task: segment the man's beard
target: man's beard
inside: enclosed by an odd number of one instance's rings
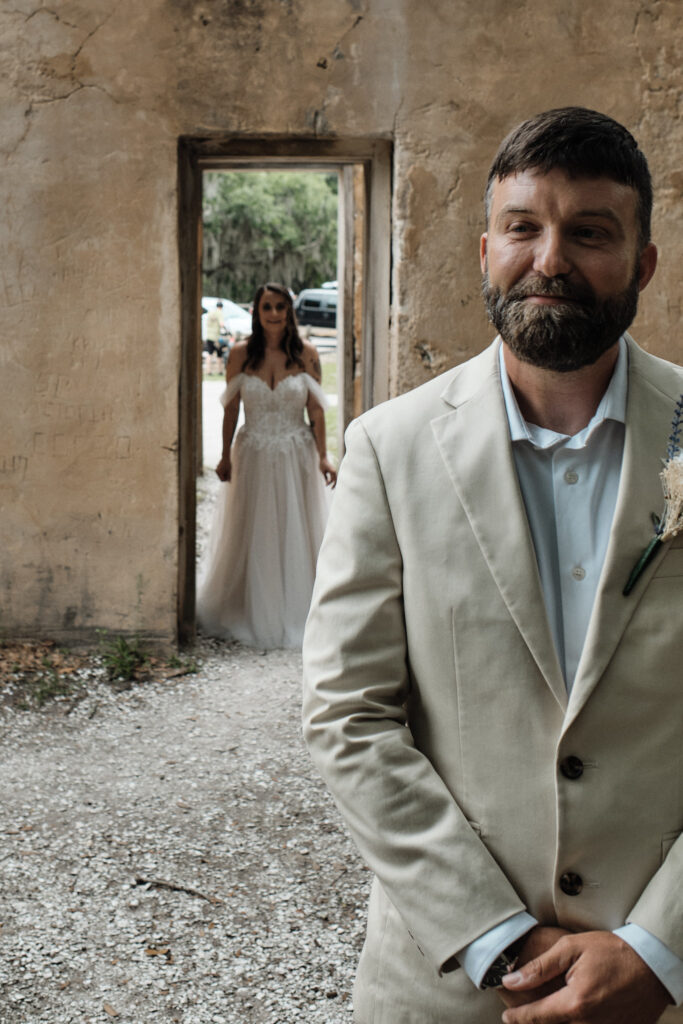
[[[600,301],[589,286],[576,284],[557,278],[533,277],[512,287],[504,296],[499,288],[491,287],[487,271],[483,276],[482,290],[489,318],[511,350],[521,361],[546,369],[561,372],[573,371],[592,364],[606,351],[615,344],[632,322],[636,314],[639,291],[637,270],[626,290],[614,297]],[[523,301],[529,295],[557,296],[573,300],[561,305],[540,305]]]

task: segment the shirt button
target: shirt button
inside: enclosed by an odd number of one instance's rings
[[[578,474],[573,470],[567,470],[564,475],[566,483],[570,484],[574,484],[579,480]]]
[[[570,896],[574,896],[580,894],[583,886],[583,881],[580,875],[574,872],[564,872],[560,878],[559,883],[562,892]]]
[[[578,757],[574,755],[569,755],[560,762],[560,770],[564,777],[570,780],[575,780],[581,777],[584,770],[584,766],[582,760]]]
[[[585,569],[580,566],[575,566],[571,571],[571,575],[575,580],[580,581],[584,579],[586,575]]]

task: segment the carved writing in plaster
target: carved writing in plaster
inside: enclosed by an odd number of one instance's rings
[[[51,456],[57,458],[70,458],[81,457],[93,459],[126,459],[131,457],[131,438],[125,435],[113,436],[109,435],[85,434],[74,435],[68,434],[48,434],[39,432],[34,434],[34,453],[38,455]]]
[[[5,484],[23,481],[25,477],[28,465],[28,457],[19,455],[13,455],[11,456],[0,456],[0,484]]]
[[[101,338],[78,336],[71,339],[71,363],[74,368],[78,368],[87,365],[89,369],[98,369],[100,365],[100,361],[103,349]]]
[[[58,422],[68,421],[81,423],[112,422],[113,418],[113,407],[108,405],[82,404],[49,401],[41,403],[40,413],[43,418]]]
[[[91,337],[77,336],[71,340],[71,350],[74,355],[84,355],[89,354],[98,355],[101,348],[101,342]]]
[[[42,399],[50,398],[51,399],[58,398],[56,399],[70,398],[74,389],[73,380],[67,376],[47,373],[41,373],[39,376],[35,385],[35,392],[38,397]]]

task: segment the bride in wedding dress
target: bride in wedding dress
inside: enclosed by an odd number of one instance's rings
[[[282,285],[270,283],[259,288],[255,296],[252,333],[247,341],[234,344],[226,367],[226,388],[220,398],[224,408],[222,457],[215,471],[225,486],[225,493],[220,495],[198,577],[197,622],[204,633],[262,648],[300,647],[312,592],[317,556],[327,518],[329,499],[325,484],[335,487],[336,472],[326,453],[324,410],[326,405],[317,350],[299,337],[291,296]],[[233,442],[241,401],[246,421]]]

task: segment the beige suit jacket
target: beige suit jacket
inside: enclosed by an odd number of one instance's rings
[[[549,627],[530,533],[518,485],[498,370],[497,345],[418,389],[371,411],[352,424],[325,540],[304,645],[304,730],[308,745],[374,875],[366,941],[354,992],[355,1019],[365,1024],[483,1024],[499,1022],[502,1007],[495,992],[479,992],[451,959],[459,949],[524,907],[541,922],[577,930],[617,928],[628,919],[648,929],[683,959],[683,803],[681,723],[683,684],[683,534],[665,545],[630,595],[621,595],[631,568],[652,535],[651,513],[662,511],[660,471],[675,402],[683,388],[683,370],[646,354],[629,339],[629,384],[624,457],[613,529],[577,678],[568,701]],[[569,754],[580,758],[585,767],[580,779],[566,779],[558,766]],[[558,881],[569,870],[582,876],[580,894],[565,895]],[[663,1020],[682,1021],[683,1010],[670,1009]]]

